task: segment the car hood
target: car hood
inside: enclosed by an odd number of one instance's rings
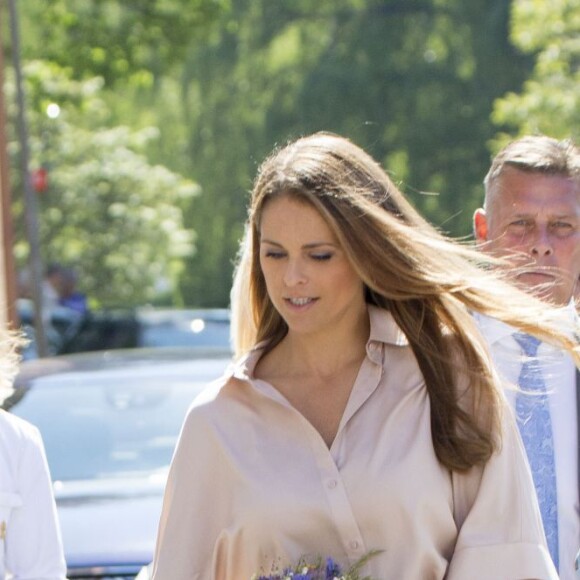
[[[145,564],[152,561],[162,503],[165,480],[164,476],[153,479],[124,479],[72,482],[55,482],[55,494],[63,539],[66,560],[69,567],[82,566],[102,566],[120,564]]]

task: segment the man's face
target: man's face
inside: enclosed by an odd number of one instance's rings
[[[476,239],[482,250],[507,258],[515,268],[510,270],[518,284],[559,305],[567,305],[573,295],[576,282],[580,274],[580,188],[578,182],[566,177],[525,172],[509,167],[496,180],[488,194],[486,211],[478,210],[474,217]]]

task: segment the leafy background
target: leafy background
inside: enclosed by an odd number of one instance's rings
[[[580,124],[580,0],[345,0],[61,0],[29,0],[18,2],[32,166],[48,168],[49,188],[39,196],[43,261],[64,261],[79,270],[81,286],[96,306],[127,306],[146,303],[197,306],[227,306],[233,266],[245,216],[247,199],[258,164],[275,146],[297,136],[319,130],[331,130],[352,138],[382,163],[420,211],[433,223],[455,237],[470,238],[472,214],[483,198],[482,180],[494,151],[519,134],[542,132],[560,138],[577,137]],[[11,171],[18,266],[24,267],[28,249],[22,222],[23,201],[21,176]],[[6,70],[6,97],[9,119],[15,119],[14,74]],[[14,168],[18,167],[19,144],[12,130],[9,144]],[[12,47],[8,30],[3,30],[5,61],[9,66]],[[61,108],[57,118],[49,118],[45,112],[52,102]]]

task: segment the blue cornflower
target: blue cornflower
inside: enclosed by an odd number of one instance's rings
[[[329,556],[326,560],[326,573],[325,580],[331,580],[341,575],[341,569],[339,565],[332,560]]]

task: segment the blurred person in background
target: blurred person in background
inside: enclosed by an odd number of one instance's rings
[[[184,423],[168,477],[154,563],[153,580],[236,580],[266,576],[308,557],[329,557],[346,568],[377,549],[360,570],[361,576],[405,580],[556,579],[556,572],[547,549],[531,475],[516,427],[483,340],[470,312],[492,313],[580,356],[573,341],[559,329],[560,313],[472,262],[489,262],[481,253],[446,239],[418,215],[376,161],[349,140],[326,132],[302,138],[273,153],[262,165],[254,185],[246,233],[232,291],[233,332],[238,360],[195,400]]]
[[[494,159],[485,179],[485,205],[474,214],[475,237],[481,250],[501,258],[500,268],[524,290],[561,309],[571,321],[578,320],[574,299],[580,273],[580,149],[570,140],[558,140],[545,136],[526,136],[507,145]],[[549,344],[523,335],[513,328],[494,318],[479,317],[480,326],[489,342],[496,363],[509,384],[520,386],[520,391],[508,389],[508,398],[515,409],[538,493],[544,526],[552,557],[563,580],[575,579],[575,556],[580,546],[579,475],[579,430],[578,411],[580,392],[580,376],[571,356]]]
[[[62,580],[66,578],[66,567],[51,480],[41,435],[35,426],[0,409],[0,579],[29,580]],[[20,336],[0,327],[0,389],[3,399],[9,396],[13,379],[17,371],[18,359],[17,349],[21,346]]]
[[[51,263],[46,267],[41,284],[42,316],[44,331],[47,342],[47,354],[52,355],[59,354],[73,339],[89,313],[86,296],[76,289],[77,277],[75,269],[56,263]],[[34,315],[34,305],[32,299],[31,283],[29,270],[25,268],[18,273],[18,312],[22,327],[29,339],[27,347],[22,353],[25,359],[38,357],[35,338],[36,333]]]
[[[47,267],[45,278],[45,290],[47,297],[53,308],[60,306],[70,309],[81,314],[86,314],[88,310],[87,299],[85,295],[77,290],[78,277],[76,271],[72,268],[54,262]]]

